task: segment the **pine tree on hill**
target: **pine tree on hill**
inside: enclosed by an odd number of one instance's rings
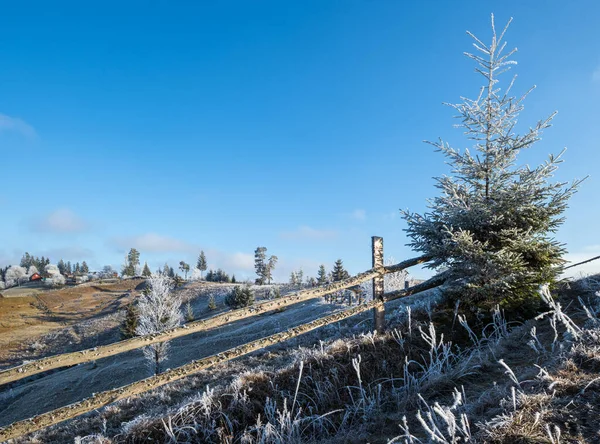
[[[549,127],[555,113],[541,120],[522,135],[516,134],[515,125],[527,93],[518,98],[511,96],[514,78],[503,91],[498,84],[498,77],[516,63],[510,59],[516,50],[503,53],[505,46],[503,40],[508,24],[499,36],[493,31],[491,43],[487,45],[473,35],[476,54],[465,54],[477,63],[476,71],[485,79],[477,97],[452,106],[458,113],[463,130],[473,145],[472,150],[459,151],[442,141],[432,144],[443,153],[452,169],[452,175],[435,179],[442,194],[431,201],[428,212],[422,215],[403,211],[411,248],[434,258],[427,266],[436,269],[447,267],[451,286],[447,293],[465,302],[488,306],[498,304],[516,307],[528,302],[534,305],[539,299],[537,291],[540,284],[555,282],[563,264],[564,247],[552,237],[563,221],[562,214],[567,207],[567,202],[581,181],[576,181],[569,185],[565,183],[551,183],[550,179],[562,161],[560,156],[550,156],[546,162],[534,168],[516,165],[519,151],[533,146],[540,138],[542,131]]]
[[[334,266],[332,272],[332,278],[334,282],[342,281],[343,280],[351,276],[349,274],[344,268],[343,265],[343,261],[339,258],[334,264]]]
[[[132,302],[127,305],[126,316],[121,327],[121,333],[123,338],[126,339],[136,336],[136,329],[138,325],[138,318],[139,316],[137,308],[134,302]]]
[[[256,284],[260,285],[264,284],[265,280],[264,278],[267,265],[265,261],[266,259],[266,251],[267,251],[266,247],[258,247],[255,251],[255,270],[258,277],[256,280]]]
[[[60,273],[63,275],[67,274],[66,271],[66,266],[65,262],[61,259],[60,259],[57,265],[57,269],[58,268]]]
[[[201,280],[203,276],[203,272],[207,270],[207,262],[206,257],[204,251],[201,251],[199,256],[198,259],[196,267],[201,273]]]
[[[86,262],[87,261],[83,261],[81,265],[80,271],[84,274],[88,274],[89,272],[89,267]]]
[[[324,265],[320,265],[318,270],[317,277],[317,284],[319,285],[323,285],[327,283],[327,274]]]
[[[151,272],[148,266],[147,262],[145,262],[142,273],[143,278],[144,277],[150,277],[152,273]]]

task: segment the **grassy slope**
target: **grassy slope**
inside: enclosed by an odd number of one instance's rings
[[[385,443],[402,432],[402,423],[410,430],[394,442],[429,442],[430,436],[415,414],[421,410],[426,426],[435,429],[451,443],[446,422],[461,415],[470,423],[469,440],[473,442],[552,442],[560,431],[563,442],[600,442],[597,422],[600,402],[600,325],[594,325],[574,300],[574,296],[584,296],[591,310],[598,310],[597,297],[580,287],[561,294],[563,305],[570,304],[569,314],[584,331],[577,339],[558,324],[558,338],[547,319],[531,320],[519,325],[506,324],[501,318],[477,320],[475,315],[467,321],[479,338],[471,339],[451,309],[430,310],[414,307],[409,320],[406,310],[398,310],[391,333],[381,336],[363,335],[353,338],[351,332],[359,320],[321,332],[321,339],[336,333],[346,338],[319,343],[319,334],[308,335],[297,342],[310,348],[275,348],[202,373],[133,399],[110,406],[99,413],[90,414],[37,434],[38,442],[62,442],[74,435],[87,435],[86,442],[168,442],[171,438],[181,442],[357,442]],[[461,406],[455,403],[455,387],[464,395]],[[369,323],[366,316],[360,325],[368,329]],[[461,426],[458,420],[455,434],[460,435]],[[530,332],[536,327],[535,340]],[[535,347],[527,345],[533,339]]]

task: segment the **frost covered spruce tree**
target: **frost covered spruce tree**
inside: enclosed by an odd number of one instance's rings
[[[429,201],[429,212],[422,215],[402,210],[412,248],[432,257],[428,267],[436,269],[447,268],[450,275],[450,295],[481,306],[500,304],[509,308],[536,301],[538,284],[555,282],[562,267],[564,247],[551,236],[563,221],[561,215],[567,207],[567,202],[581,181],[575,181],[571,184],[549,182],[561,161],[561,155],[551,156],[546,162],[534,168],[517,165],[517,155],[520,150],[529,148],[540,139],[542,131],[550,126],[555,113],[540,121],[522,134],[516,134],[515,127],[525,98],[533,88],[519,98],[511,95],[515,77],[504,90],[498,86],[498,77],[517,63],[511,59],[516,49],[507,52],[503,39],[510,23],[497,35],[492,14],[492,42],[487,45],[470,33],[476,52],[464,54],[477,63],[476,71],[485,80],[475,100],[462,98],[462,103],[450,106],[457,110],[465,134],[474,148],[459,151],[443,141],[430,143],[445,155],[452,170],[452,175],[435,178],[441,195]]]
[[[135,331],[139,336],[156,334],[178,326],[182,323],[181,302],[180,297],[172,292],[173,284],[173,280],[165,274],[154,274],[147,280],[148,286],[142,294],[138,302],[137,308],[138,316],[138,323]],[[168,342],[161,342],[144,347],[143,352],[155,374],[159,374],[161,370],[160,365],[168,356]]]

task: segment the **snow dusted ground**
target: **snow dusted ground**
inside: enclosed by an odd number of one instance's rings
[[[125,385],[151,375],[141,349],[62,370],[31,380],[14,384],[0,393],[0,426],[23,419],[78,401],[94,393]],[[249,318],[223,327],[191,335],[171,341],[170,359],[165,366],[172,368],[189,362],[289,328],[318,318],[339,309],[339,305],[326,304],[321,300],[314,300],[289,307],[281,312]],[[94,322],[53,334],[37,341],[39,347],[44,347],[44,355],[60,353],[74,349],[82,349],[118,340],[118,324],[122,318],[121,313],[106,315],[107,320],[99,319]],[[222,301],[233,286],[221,285],[201,286],[197,284],[191,284],[182,290],[184,299],[189,299],[197,318],[209,317],[227,309]],[[219,308],[215,311],[207,310],[208,298],[212,293]],[[79,336],[84,340],[74,345],[73,329],[87,332]],[[257,299],[263,298],[270,286],[265,286],[258,289]],[[103,325],[108,328],[107,332],[97,328]]]

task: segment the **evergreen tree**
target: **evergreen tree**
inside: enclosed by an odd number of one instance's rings
[[[196,267],[201,273],[201,279],[203,276],[203,272],[207,270],[207,261],[205,256],[204,251],[201,251],[199,256],[198,259]]]
[[[226,296],[225,301],[226,305],[232,308],[239,308],[249,306],[254,303],[254,294],[250,286],[246,285],[247,286],[238,286],[234,287],[232,291]]]
[[[266,247],[258,247],[255,251],[255,269],[258,276],[256,280],[256,284],[263,285],[265,281],[265,270],[267,266],[266,261],[265,263],[266,257],[266,251],[267,251]]]
[[[317,284],[319,285],[323,285],[327,283],[327,276],[326,272],[325,267],[324,265],[320,265],[318,270],[317,277]]]
[[[69,260],[66,264],[66,271],[68,275],[71,275],[72,273],[72,266]]]
[[[28,269],[33,263],[34,258],[27,252],[22,256],[20,263],[20,266],[26,269]]]
[[[126,257],[125,262],[123,266],[122,274],[125,276],[130,276],[130,277],[134,276],[138,273],[140,262],[139,260],[140,254],[135,248],[131,248],[129,252]]]
[[[78,261],[75,266],[74,273],[76,274],[80,274],[80,265]]]
[[[264,270],[263,279],[263,284],[265,281],[269,284],[271,283],[272,277],[272,271],[273,271],[278,260],[278,257],[273,255],[269,257],[267,264]]]
[[[343,261],[339,258],[334,264],[332,272],[332,280],[335,282],[343,280],[351,276],[349,274],[344,268],[343,265]]]
[[[193,309],[190,302],[188,301],[186,304],[186,312],[185,316],[186,322],[193,322],[195,319]]]
[[[167,263],[165,263],[163,269],[162,274],[166,276],[170,276],[170,272],[171,268],[169,267]]]
[[[144,277],[149,277],[151,276],[151,272],[147,263],[146,261],[143,268],[142,275]]]
[[[134,302],[132,302],[127,305],[126,314],[125,318],[121,327],[121,334],[124,339],[127,339],[136,336],[136,328],[137,330],[139,316],[137,308]]]
[[[514,78],[503,93],[498,86],[498,76],[516,63],[510,60],[515,50],[503,54],[504,44],[503,40],[508,24],[499,37],[493,30],[491,43],[487,45],[472,35],[477,54],[465,54],[478,64],[476,71],[484,77],[484,83],[477,98],[452,106],[459,114],[465,134],[473,143],[473,150],[460,152],[442,141],[432,144],[445,155],[453,174],[435,179],[442,194],[429,203],[430,212],[421,215],[404,211],[403,216],[407,223],[412,248],[432,257],[429,268],[447,268],[449,273],[450,295],[468,302],[489,306],[498,303],[509,306],[520,306],[524,302],[538,301],[537,289],[540,284],[554,282],[561,271],[563,246],[551,237],[563,221],[561,215],[567,207],[567,202],[581,181],[575,181],[572,185],[548,182],[561,161],[560,156],[550,156],[546,162],[535,168],[516,165],[516,157],[520,150],[529,148],[540,139],[541,132],[549,127],[554,114],[540,121],[522,135],[514,134],[517,117],[523,108],[522,102],[528,93],[518,98],[510,96]]]
[[[176,275],[173,268],[169,266],[168,275],[171,278],[175,278]]]
[[[86,262],[87,261],[83,261],[81,265],[80,271],[84,274],[88,274],[89,272],[89,268]]]
[[[231,283],[236,283],[236,279],[234,274],[233,274],[231,279]]]
[[[65,262],[61,259],[60,259],[57,265],[57,269],[58,268],[60,273],[63,275],[67,274],[66,271],[66,266]]]
[[[214,295],[211,294],[209,297],[208,302],[208,306],[207,304],[208,309],[212,311],[217,309],[217,305],[216,302]]]

